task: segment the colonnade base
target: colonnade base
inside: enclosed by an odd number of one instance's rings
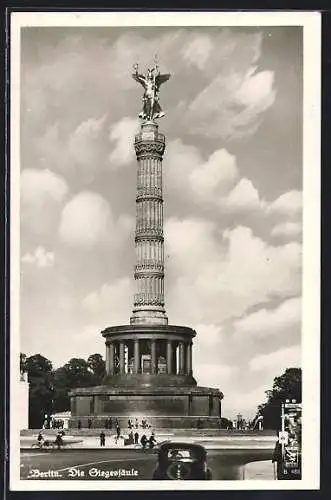
[[[113,429],[117,420],[123,430],[128,428],[129,419],[134,423],[139,422],[139,433],[141,429],[141,424],[144,419],[153,428],[196,428],[200,425],[207,428],[213,423],[212,427],[219,422],[221,415],[221,401],[223,394],[217,389],[197,386],[189,387],[180,386],[166,387],[142,387],[138,388],[128,387],[118,387],[100,386],[96,387],[74,389],[70,394],[71,400],[71,413],[70,428],[78,427],[79,420],[81,428],[86,428],[90,419],[91,427],[98,428],[105,428],[106,420],[111,418]]]
[[[117,419],[127,429],[129,419],[147,420],[150,425],[159,428],[179,427],[196,428],[198,419],[218,422],[221,415],[221,401],[223,394],[217,389],[197,386],[192,369],[192,343],[196,333],[193,329],[184,326],[166,325],[130,325],[107,327],[102,333],[106,343],[106,375],[102,386],[73,389],[69,394],[71,402],[71,416],[70,427],[75,428],[79,423],[86,428],[88,421],[96,428],[105,428],[105,422],[107,418]]]

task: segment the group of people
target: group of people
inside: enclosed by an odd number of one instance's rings
[[[142,445],[143,450],[150,449],[154,448],[157,443],[154,432],[148,437],[144,434],[140,437],[138,431],[134,432],[131,430],[127,438],[121,435],[121,431],[119,426],[117,426],[116,431],[115,440],[116,445],[119,439],[124,439],[124,445]],[[100,447],[105,447],[106,443],[106,433],[102,430],[99,436],[100,443]]]
[[[151,427],[150,423],[149,425],[146,419],[142,419],[140,425],[138,418],[136,418],[134,423],[130,418],[128,421],[128,428],[131,429],[135,428],[137,429],[140,427],[144,429],[151,428]]]
[[[63,436],[64,438],[65,432],[62,430],[57,433],[54,443],[57,447],[59,449],[64,445]],[[44,446],[48,446],[49,444],[49,440],[46,440],[43,434],[42,430],[40,431],[39,431],[37,439],[39,447],[41,448]]]
[[[157,443],[154,432],[153,431],[149,438],[144,434],[142,436],[140,440],[140,443],[144,451],[145,450],[148,448],[150,449],[154,448]]]
[[[52,415],[47,416],[46,414],[45,419],[43,425],[43,429],[63,429],[64,427],[64,420],[62,419],[56,419],[51,416]]]
[[[131,419],[128,420],[128,428],[129,430],[142,428],[143,429],[150,429],[151,427],[152,426],[148,423],[146,419],[142,419],[140,423],[137,417],[135,420]],[[105,420],[104,425],[104,429],[108,430],[112,430],[114,427],[116,430],[121,427],[117,418],[113,421],[114,420],[110,417]],[[91,419],[88,419],[87,424],[87,428],[90,429],[92,428],[93,422]],[[81,420],[78,420],[77,425],[78,429],[82,429],[83,428],[83,424]],[[51,427],[54,428],[64,428],[62,427]]]

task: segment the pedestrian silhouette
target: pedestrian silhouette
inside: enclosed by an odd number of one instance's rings
[[[140,442],[142,446],[143,450],[146,450],[146,446],[148,441],[146,436],[144,433],[143,436],[141,438]]]
[[[102,431],[100,434],[100,446],[103,447],[105,446],[105,437],[106,437],[104,432]]]

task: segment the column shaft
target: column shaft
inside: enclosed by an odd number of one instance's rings
[[[133,315],[130,320],[131,324],[142,323],[167,324],[168,320],[165,313],[164,305],[163,282],[164,278],[163,243],[162,188],[162,158],[165,146],[165,137],[158,132],[158,125],[154,123],[148,123],[142,122],[140,131],[135,137],[135,149],[138,163],[136,229],[136,247],[138,247],[134,277],[137,283],[134,299]],[[157,254],[158,247],[160,247],[160,255]],[[161,280],[161,287],[157,286]]]
[[[140,340],[136,339],[134,341],[134,362],[135,372],[137,375],[140,371],[140,348],[139,341]]]
[[[177,362],[177,344],[175,341],[173,344],[173,373],[176,375],[178,373]]]
[[[184,373],[185,365],[185,357],[184,344],[185,343],[181,342],[179,344],[179,375],[183,375],[185,372]]]
[[[188,343],[186,346],[186,371],[187,375],[191,375],[192,371],[192,343]]]
[[[106,374],[108,375],[110,370],[109,363],[109,352],[110,348],[109,344],[106,344],[106,355],[105,366]]]
[[[125,356],[124,345],[124,341],[120,341],[119,346],[120,354],[119,352],[120,360],[120,373],[123,374],[125,373]]]
[[[168,374],[172,374],[172,368],[173,356],[172,341],[168,340],[167,343],[167,372]]]
[[[111,341],[107,347],[108,349],[108,367],[109,365],[108,373],[109,375],[113,375],[114,373],[114,345]]]
[[[157,373],[157,369],[156,348],[156,342],[155,340],[151,340],[151,373],[153,374]]]

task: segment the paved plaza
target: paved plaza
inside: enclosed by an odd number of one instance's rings
[[[154,450],[145,452],[141,450],[125,449],[114,450],[88,449],[82,450],[72,449],[49,451],[22,451],[21,456],[21,479],[90,480],[98,480],[102,479],[113,480],[150,480],[158,458]],[[255,461],[268,461],[270,467],[265,472],[263,479],[272,479],[271,450],[265,449],[247,450],[231,449],[225,450],[216,449],[208,451],[208,464],[211,469],[214,480],[244,480],[244,464]]]
[[[32,432],[29,436],[21,436],[21,479],[46,479],[63,480],[67,479],[82,480],[146,480],[151,479],[157,460],[157,450],[151,450],[143,451],[140,446],[130,445],[125,447],[121,438],[116,444],[113,436],[107,437],[105,448],[100,448],[98,435],[80,436],[65,436],[65,446],[60,450],[40,450],[31,448],[32,444],[36,442],[36,434]],[[271,460],[275,442],[275,437],[271,435],[243,435],[187,436],[183,437],[177,433],[157,434],[158,444],[168,440],[180,442],[184,441],[203,445],[207,451],[208,464],[215,480],[273,479],[273,468]]]

